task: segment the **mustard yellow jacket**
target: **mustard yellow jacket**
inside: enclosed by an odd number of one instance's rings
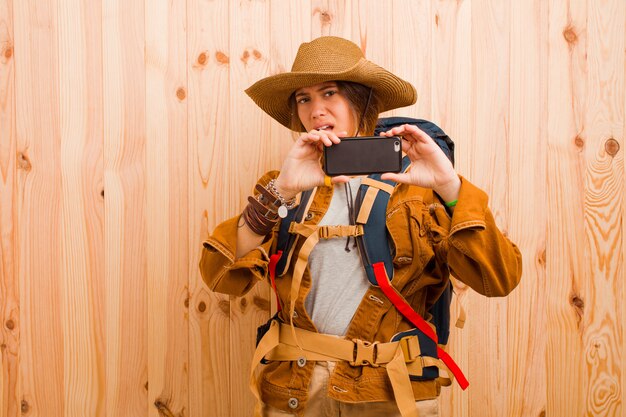
[[[517,247],[500,232],[488,207],[488,196],[482,191],[461,176],[462,183],[457,205],[451,217],[432,190],[401,184],[397,185],[388,203],[386,224],[394,246],[394,275],[392,283],[417,312],[428,320],[427,310],[440,295],[448,281],[450,273],[479,293],[491,297],[508,295],[520,281],[522,269],[521,254]],[[200,265],[202,277],[211,290],[236,296],[244,295],[259,281],[269,279],[268,268],[269,256],[276,242],[277,229],[258,247],[239,259],[235,259],[238,215],[220,224],[204,243]],[[264,366],[259,389],[263,402],[276,408],[300,414],[306,405],[308,387],[314,363],[310,360],[302,368],[294,362],[272,362]],[[352,320],[346,335],[346,339],[387,342],[397,333],[414,328],[399,313],[378,287],[371,286],[363,298]],[[368,366],[354,367],[345,362],[339,362],[328,384],[328,396],[344,402],[395,401],[385,368]],[[297,327],[312,331],[316,330],[303,305],[311,285],[311,277],[306,270],[295,306],[294,323]],[[319,187],[305,219],[305,224],[317,224],[328,209],[333,191],[332,187]],[[416,400],[436,397],[440,391],[439,380],[411,381]],[[289,306],[293,264],[285,275],[277,279],[277,290],[283,306]],[[272,171],[264,175],[259,181],[262,186],[279,173]],[[289,309],[283,309],[281,313],[283,322],[289,322]]]

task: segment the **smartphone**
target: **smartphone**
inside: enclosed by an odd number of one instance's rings
[[[324,147],[324,161],[323,168],[325,173],[330,176],[371,174],[389,172],[400,172],[402,164],[402,146],[400,137],[364,136],[366,137],[351,137],[341,138],[341,142],[328,147]]]

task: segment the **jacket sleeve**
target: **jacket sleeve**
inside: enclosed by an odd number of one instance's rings
[[[517,246],[513,243],[498,229],[492,213],[488,207],[488,198],[485,192],[461,177],[462,184],[458,201],[449,224],[447,260],[450,268],[455,277],[468,285],[477,292],[489,297],[504,296],[510,293],[519,283],[522,271],[522,261],[521,254]]]
[[[275,231],[266,237],[263,243],[238,259],[234,259],[237,247],[237,233],[240,214],[218,225],[210,236],[203,243],[201,258],[199,265],[201,275],[204,281],[211,290],[222,293],[237,296],[245,295],[257,282],[263,280],[267,277],[270,251],[274,241]],[[258,181],[264,186],[271,178],[276,176],[277,172],[273,171],[265,175]]]

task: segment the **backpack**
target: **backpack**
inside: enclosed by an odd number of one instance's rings
[[[397,341],[408,335],[417,335],[422,352],[430,356],[442,359],[456,377],[462,387],[467,386],[467,382],[459,368],[445,352],[438,346],[447,344],[450,331],[450,305],[453,293],[451,282],[448,282],[442,294],[428,311],[432,316],[432,322],[436,329],[436,336],[425,322],[388,283],[393,279],[393,258],[388,241],[389,237],[386,230],[385,215],[388,201],[395,182],[381,179],[381,174],[374,174],[364,179],[359,189],[355,202],[355,213],[360,214],[357,223],[363,224],[364,234],[356,238],[363,265],[371,284],[380,287],[402,314],[416,325],[415,329],[395,335],[392,341]],[[308,203],[312,194],[312,189],[301,193],[299,205],[290,210],[280,225],[276,247],[276,254],[270,258],[270,277],[275,291],[275,277],[284,275],[289,268],[298,236],[290,231],[291,223],[301,223],[308,208]],[[427,120],[402,117],[379,118],[374,135],[400,125],[409,124],[417,126],[431,137],[443,151],[454,165],[454,142],[435,124]],[[425,367],[423,377],[410,376],[412,379],[420,380],[438,378],[438,367]],[[402,171],[406,170],[410,164],[409,158],[405,156],[402,161]],[[360,218],[364,202],[369,205],[364,211],[366,218]],[[262,329],[260,333],[257,338],[262,337]]]

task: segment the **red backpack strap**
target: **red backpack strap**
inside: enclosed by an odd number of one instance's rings
[[[276,274],[276,267],[279,260],[283,252],[279,251],[270,257],[269,264],[269,271],[271,282],[272,288],[275,294],[277,303],[277,312],[280,312],[282,309],[276,286],[275,278]]]
[[[372,265],[378,285],[387,297],[402,314],[414,325],[437,344],[438,341],[437,335],[431,327],[407,302],[391,284],[389,280],[383,263],[379,262]],[[437,346],[437,352],[438,356],[445,364],[458,382],[463,391],[468,387],[469,383],[461,370],[451,357],[439,346]]]

